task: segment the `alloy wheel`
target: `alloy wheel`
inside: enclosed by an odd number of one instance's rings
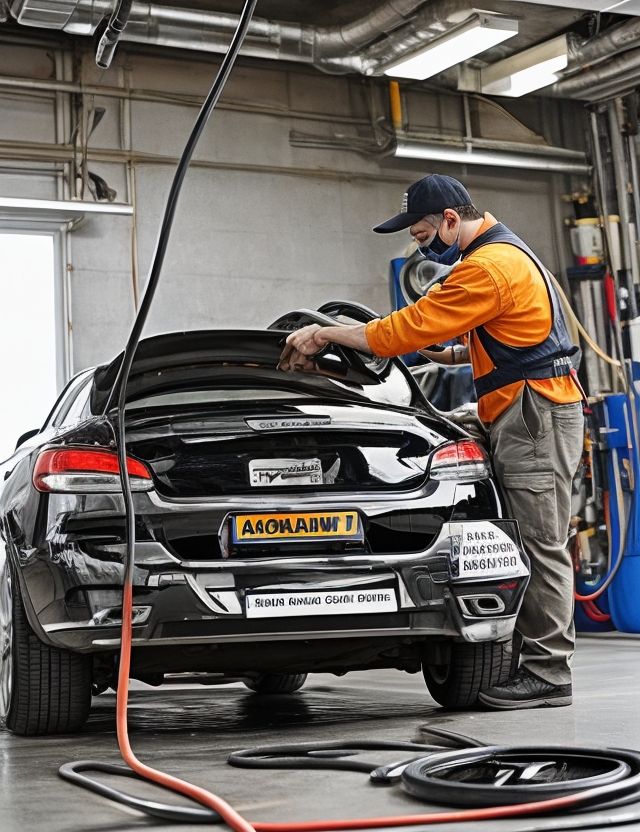
[[[12,596],[11,577],[8,561],[5,555],[0,572],[0,724],[4,724],[8,714],[11,702],[12,682],[12,648],[13,626]]]

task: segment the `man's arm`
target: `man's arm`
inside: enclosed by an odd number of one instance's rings
[[[314,355],[328,343],[334,343],[353,348],[362,352],[372,353],[365,334],[366,324],[332,326],[321,326],[317,324],[311,324],[292,333],[287,337],[286,346],[280,358],[279,368],[283,370],[308,369],[313,368],[313,362],[309,362],[309,357]]]

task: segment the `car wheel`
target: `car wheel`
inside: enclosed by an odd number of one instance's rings
[[[91,658],[50,647],[39,640],[28,623],[17,581],[13,579],[8,559],[5,559],[0,576],[0,719],[9,730],[20,735],[60,734],[79,730],[87,720],[91,703]]]
[[[13,621],[12,605],[11,578],[8,566],[8,562],[5,557],[0,574],[0,725],[5,725],[11,699],[12,679],[12,657]]]
[[[512,658],[511,644],[495,643],[454,643],[449,644],[444,663],[440,664],[423,664],[423,673],[429,693],[438,704],[448,708],[466,708],[474,705],[481,690],[504,681],[509,677]]]
[[[256,677],[244,680],[244,684],[251,690],[259,694],[283,694],[292,693],[302,688],[307,678],[307,674],[286,674],[282,675],[272,674],[261,674]]]

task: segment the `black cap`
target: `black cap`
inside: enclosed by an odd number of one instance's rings
[[[443,213],[446,208],[452,208],[473,204],[470,195],[459,181],[449,176],[436,174],[431,174],[411,185],[404,195],[401,212],[395,216],[373,228],[375,233],[386,233],[395,232],[409,227],[417,222],[427,215]]]

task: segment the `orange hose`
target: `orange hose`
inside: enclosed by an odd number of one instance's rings
[[[578,796],[582,797],[597,789],[592,789],[563,797],[523,804],[415,815],[362,819],[282,823],[254,823],[256,832],[333,832],[337,830],[380,828],[399,826],[442,823],[465,822],[523,816],[559,809],[568,809],[575,803]]]
[[[230,827],[238,832],[254,832],[254,827],[223,800],[210,792],[141,763],[134,754],[129,743],[127,720],[128,691],[131,651],[132,629],[132,585],[126,581],[123,592],[121,650],[118,680],[116,715],[118,744],[123,758],[130,768],[146,779],[179,792],[218,812]]]

